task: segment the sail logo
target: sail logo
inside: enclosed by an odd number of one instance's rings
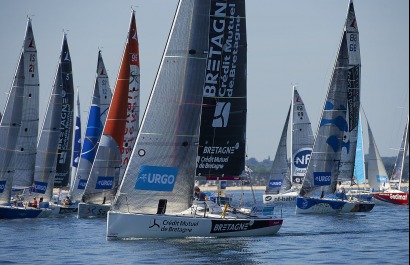
[[[84,190],[86,186],[87,180],[83,179],[80,179],[78,185],[78,189],[83,190]]]
[[[97,181],[95,189],[99,190],[103,189],[107,190],[108,189],[112,189],[113,187],[114,181],[114,177],[110,176],[99,176],[97,180]]]
[[[294,156],[294,158],[293,163],[296,168],[306,169],[309,163],[311,157],[312,149],[310,148],[304,148],[299,150],[298,150]]]
[[[314,172],[314,185],[317,186],[329,186],[331,183],[332,178],[331,173],[332,172]]]
[[[45,194],[45,193],[47,189],[48,184],[46,182],[42,182],[36,181],[34,183],[34,192],[38,193]]]
[[[169,192],[173,191],[175,182],[178,174],[178,167],[165,167],[149,166],[143,165],[140,169],[135,186],[136,191],[137,190],[165,191]]]
[[[6,185],[6,181],[0,181],[0,193],[3,193]]]
[[[229,118],[230,112],[231,103],[227,102],[218,102],[216,105],[216,107],[213,120],[212,127],[217,128],[223,128],[227,127]]]
[[[269,183],[269,187],[272,188],[280,188],[282,185],[282,180],[270,180]]]
[[[388,181],[388,177],[386,176],[376,175],[377,181],[379,183],[386,183]]]
[[[249,229],[250,223],[249,221],[236,221],[238,222],[233,221],[228,223],[226,222],[222,222],[214,221],[213,219],[212,224],[211,233],[223,233],[228,232],[245,231]]]

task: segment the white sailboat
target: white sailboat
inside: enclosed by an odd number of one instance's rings
[[[264,195],[263,196],[263,203],[269,203],[273,202],[278,203],[294,203],[299,192],[307,166],[310,160],[314,139],[310,121],[308,117],[304,103],[297,89],[293,85],[292,92],[292,100],[290,110],[290,114],[288,114],[274,161],[272,167],[271,176]],[[291,150],[291,155],[292,161],[289,169],[287,158],[287,144],[286,144],[289,119],[290,117],[290,132],[291,138],[290,142]]]
[[[79,203],[78,217],[106,217],[107,212],[110,208],[115,195],[131,155],[132,149],[135,143],[138,130],[139,116],[140,82],[139,49],[135,15],[135,11],[132,12],[129,29],[119,72],[110,107],[109,106],[108,115],[97,151],[83,195],[82,202]]]
[[[106,120],[109,107],[112,98],[112,94],[107,73],[102,56],[101,51],[99,51],[98,56],[95,83],[93,93],[91,98],[90,107],[86,130],[84,139],[83,146],[79,160],[78,170],[74,176],[74,182],[70,189],[69,194],[72,202],[77,204],[81,201],[91,170],[97,151],[105,122]]]
[[[11,203],[11,196],[12,186],[21,187],[30,187],[33,180],[34,164],[36,149],[36,140],[38,132],[39,98],[39,75],[38,68],[37,51],[32,28],[31,19],[29,18],[27,24],[25,36],[15,75],[9,92],[7,101],[0,124],[0,219],[34,218],[50,216],[51,210],[40,207],[29,207],[28,201],[19,202],[16,197],[12,205]]]
[[[388,175],[380,156],[373,134],[368,123],[369,143],[368,168],[368,178],[370,190],[375,202],[377,203],[391,205],[393,204],[398,205],[408,205],[409,201],[409,193],[391,187]],[[399,151],[394,170],[395,175],[401,177],[404,164],[404,160],[407,154],[408,146],[408,119],[407,121],[402,140],[401,147]]]
[[[339,177],[346,176],[353,179],[355,153],[357,140],[357,133],[360,105],[360,72],[361,64],[359,42],[359,35],[353,1],[350,1],[338,53],[334,67],[322,114],[316,136],[312,154],[302,186],[296,201],[296,213],[319,213],[362,212],[371,211],[374,206],[374,202],[339,199],[335,196],[336,187]]]
[[[245,168],[246,102],[246,29],[245,0],[179,0],[176,13],[160,66],[130,161],[115,200],[107,218],[107,239],[206,237],[225,237],[271,235],[277,233],[284,220],[272,216],[272,207],[261,208],[255,207],[250,215],[230,212],[211,201],[192,201],[196,173],[201,172],[207,176],[239,176]]]

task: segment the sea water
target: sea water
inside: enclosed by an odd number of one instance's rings
[[[376,205],[371,212],[327,215],[295,215],[295,204],[290,204],[276,209],[276,214],[283,214],[284,223],[278,234],[274,236],[239,238],[199,238],[156,240],[106,241],[106,219],[77,219],[75,215],[61,218],[6,220],[0,220],[0,264],[172,264],[293,264],[409,264],[409,206],[388,206]],[[262,200],[262,191],[256,191],[255,197],[260,203]],[[230,192],[234,199],[239,199],[239,192]],[[245,195],[249,201],[254,197],[248,191]]]

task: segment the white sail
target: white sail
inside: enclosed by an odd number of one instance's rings
[[[368,161],[367,160],[368,168],[368,180],[369,188],[373,191],[381,191],[390,189],[390,185],[387,173],[376,144],[372,131],[370,127],[369,123],[367,123],[368,127],[369,142]]]
[[[291,155],[292,161],[291,166],[292,184],[301,185],[308,165],[310,160],[312,150],[314,141],[314,136],[312,130],[311,123],[308,116],[305,105],[295,86],[293,88],[292,108],[292,112],[291,141]]]
[[[273,161],[271,170],[269,180],[267,184],[265,194],[277,194],[281,191],[285,191],[291,189],[290,173],[287,156],[287,143],[286,145],[287,137],[287,133],[290,116],[291,105],[290,106],[285,122],[282,133],[275,156]]]
[[[400,188],[402,180],[405,161],[408,152],[409,146],[409,131],[408,133],[409,125],[409,117],[407,117],[407,121],[405,127],[401,144],[396,160],[395,165],[393,170],[393,174],[390,181],[398,181],[398,188],[400,191]]]
[[[17,67],[9,93],[0,124],[0,204],[6,204],[10,203],[13,176],[16,175],[16,180],[15,184],[19,186],[29,186],[32,181],[33,164],[32,161],[35,150],[33,143],[37,134],[38,118],[38,104],[39,82],[37,62],[37,51],[32,30],[31,19],[29,18],[27,24],[24,40]],[[21,162],[21,168],[16,169],[18,162]],[[22,161],[16,161],[17,156]]]
[[[99,144],[101,135],[105,124],[109,106],[112,98],[112,93],[110,88],[108,76],[100,50],[98,54],[97,66],[95,82],[90,107],[87,125],[83,145],[79,159],[78,169],[74,177],[73,185],[70,189],[70,197],[72,201],[76,202],[80,201],[85,189],[91,170]]]

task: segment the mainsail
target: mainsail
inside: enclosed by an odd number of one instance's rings
[[[70,196],[72,201],[80,201],[84,191],[95,157],[106,120],[109,107],[112,97],[112,93],[110,88],[108,75],[102,58],[101,51],[99,51],[98,55],[96,75],[94,89],[91,101],[88,119],[85,135],[77,172],[74,178],[74,182],[70,190]]]
[[[17,175],[16,184],[23,186],[31,185],[32,177],[28,174],[33,171],[32,156],[35,151],[35,147],[32,142],[37,134],[38,112],[38,104],[39,82],[37,62],[37,52],[32,28],[31,19],[29,18],[27,24],[24,40],[16,70],[8,96],[7,100],[0,123],[0,204],[8,204],[10,200],[13,179],[13,175]],[[16,156],[22,159],[26,162],[22,169],[15,171],[16,165]],[[30,179],[25,181],[24,176]]]
[[[393,176],[392,174],[391,180],[397,180],[398,182],[398,189],[400,189],[402,179],[402,175],[404,167],[405,161],[409,147],[409,136],[408,132],[409,122],[409,117],[407,117],[407,120],[403,135],[403,136],[400,148],[398,153],[393,171]]]
[[[60,134],[58,144],[58,154],[55,177],[54,184],[55,187],[67,187],[69,183],[71,170],[71,162],[72,152],[74,121],[74,90],[71,58],[66,37],[64,34],[63,51],[60,62],[61,72],[62,99],[62,103],[60,115],[61,115],[60,130]]]
[[[68,48],[66,34],[64,34],[60,57],[54,82],[47,107],[44,120],[37,147],[37,153],[35,167],[33,191],[43,197],[45,202],[50,201],[52,196],[54,180],[56,172],[57,159],[60,135],[60,129],[63,100],[63,85],[67,78],[71,78],[71,74],[66,74],[63,70],[68,53]]]
[[[111,202],[116,192],[127,165],[128,164],[138,131],[139,113],[140,73],[139,48],[135,16],[135,12],[133,10],[131,18],[129,29],[118,76],[107,118],[91,171],[84,192],[84,201],[90,203],[107,203]]]
[[[327,194],[334,194],[340,171],[350,170],[353,176],[354,159],[350,163],[351,153],[355,154],[356,140],[352,143],[350,136],[355,131],[357,135],[358,118],[360,103],[359,98],[360,76],[360,67],[359,34],[352,0],[349,4],[348,12],[331,80],[316,136],[312,154],[307,170],[300,194],[303,197],[322,197]],[[342,166],[346,165],[346,169]]]
[[[291,135],[291,152],[292,161],[291,166],[292,184],[298,185],[302,184],[304,175],[306,174],[306,170],[310,160],[313,145],[314,141],[314,136],[312,130],[311,123],[307,114],[306,108],[304,103],[298,91],[294,85],[293,88],[292,110]]]
[[[32,185],[33,181],[35,162],[35,158],[37,150],[37,144],[39,121],[39,79],[37,55],[37,51],[32,30],[31,22],[30,18],[28,21],[24,52],[22,53],[23,67],[24,88],[22,106],[21,126],[17,138],[16,149],[15,172],[13,178],[13,182],[12,186],[15,188],[29,187]]]
[[[282,132],[281,136],[275,156],[272,165],[269,181],[266,187],[266,194],[278,194],[281,190],[284,191],[291,189],[290,172],[287,156],[287,133],[291,109],[290,105],[288,112]]]
[[[246,74],[247,68],[247,45],[245,11],[245,4],[241,1],[225,1],[225,3],[211,1],[210,15],[207,32],[209,32],[208,41],[209,47],[203,98],[196,175],[204,176],[208,179],[230,179],[240,176],[245,168],[246,136],[247,94]]]

